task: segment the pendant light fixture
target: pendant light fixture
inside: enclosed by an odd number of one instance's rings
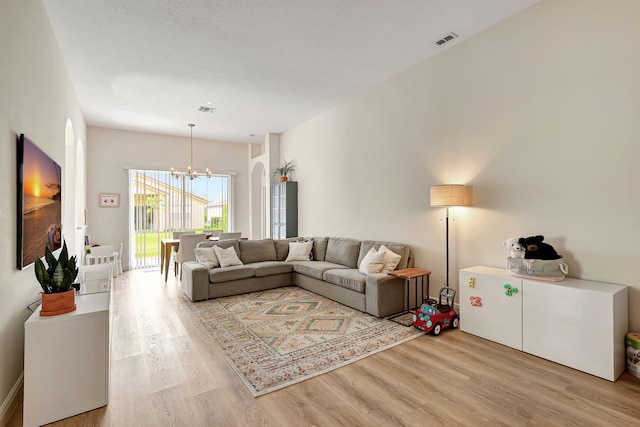
[[[186,171],[179,171],[171,167],[171,175],[175,178],[179,178],[182,176],[187,176],[192,180],[199,176],[205,176],[211,179],[212,173],[208,168],[203,172],[197,172],[193,167],[193,128],[196,124],[190,123],[188,125],[190,128],[190,163]]]

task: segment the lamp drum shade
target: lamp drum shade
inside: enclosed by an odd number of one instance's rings
[[[435,207],[462,206],[467,206],[466,186],[462,185],[438,185],[436,186],[431,186],[430,191],[430,206]]]

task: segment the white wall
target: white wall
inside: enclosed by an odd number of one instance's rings
[[[172,167],[185,170],[189,163],[189,130],[185,123],[185,137],[180,137],[118,130],[95,127],[88,127],[87,182],[88,232],[92,244],[117,244],[125,241],[125,249],[123,255],[123,267],[127,270],[129,255],[127,245],[129,212],[128,171],[125,167],[143,169],[168,170]],[[233,220],[235,231],[242,231],[244,237],[249,235],[249,185],[247,151],[247,146],[243,144],[199,139],[194,136],[193,142],[194,166],[196,170],[203,170],[207,167],[214,172],[235,172],[233,194],[235,209]],[[120,208],[99,208],[99,193],[120,193]],[[198,133],[196,124],[194,135]]]
[[[514,235],[540,234],[568,259],[570,276],[630,285],[630,330],[640,331],[640,282],[637,272],[637,245],[640,240],[640,194],[635,187],[640,181],[640,143],[640,48],[640,2],[633,0],[545,0],[517,15],[465,41],[333,109],[282,134],[281,158],[296,161],[299,186],[300,234],[395,240],[413,245],[416,266],[432,270],[433,296],[444,280],[444,238],[443,209],[429,207],[429,186],[444,183],[463,183],[474,187],[473,207],[452,209],[452,282],[457,285],[457,269],[480,264],[503,267],[507,254],[500,242]]]
[[[0,50],[2,57],[0,61],[0,190],[0,233],[3,243],[3,249],[0,253],[0,269],[3,273],[0,277],[0,425],[4,425],[15,401],[23,367],[24,322],[30,314],[26,306],[39,298],[41,289],[35,278],[33,265],[21,271],[16,268],[16,137],[21,133],[25,133],[45,152],[63,167],[63,232],[72,252],[76,225],[68,222],[71,217],[67,212],[75,210],[74,187],[66,188],[68,177],[75,177],[75,148],[73,144],[85,139],[86,126],[42,3],[38,0],[8,0],[0,2]],[[65,147],[65,130],[69,118],[73,129],[73,139],[69,146]]]

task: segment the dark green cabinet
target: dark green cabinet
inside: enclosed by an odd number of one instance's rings
[[[298,182],[287,181],[272,185],[271,192],[271,234],[273,239],[281,239],[298,236]]]

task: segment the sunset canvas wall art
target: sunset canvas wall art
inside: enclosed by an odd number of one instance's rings
[[[25,136],[21,134],[18,149],[19,176],[18,183],[18,195],[22,200],[18,202],[22,212],[18,216],[18,247],[19,256],[18,263],[18,268],[23,268],[44,256],[46,247],[53,251],[60,248],[62,243],[61,226],[62,211],[61,206],[61,167]],[[20,157],[22,157],[22,163],[20,166]]]

